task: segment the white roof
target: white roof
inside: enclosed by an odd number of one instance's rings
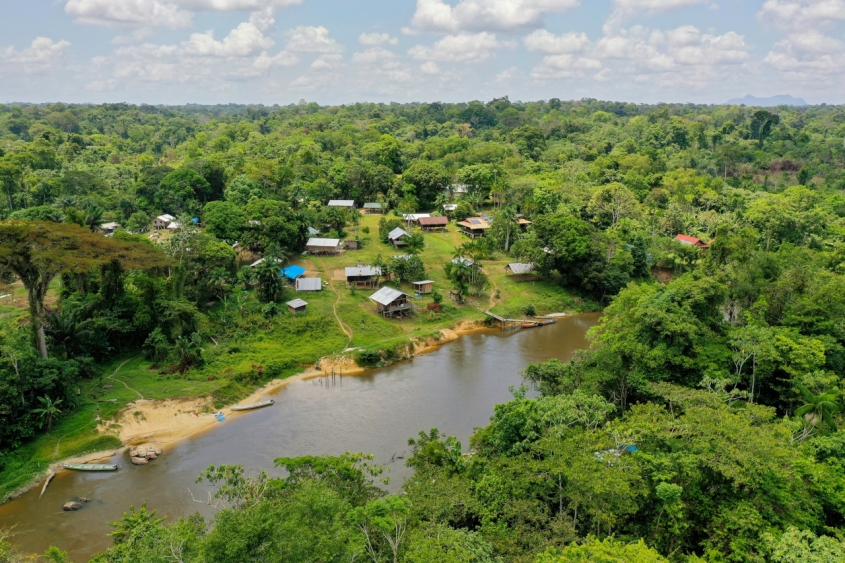
[[[174,221],[175,217],[171,215],[167,214],[165,214],[158,216],[157,219],[168,223]]]
[[[466,258],[456,258],[451,261],[454,264],[462,264],[467,266],[471,266],[475,263],[472,259]]]
[[[391,240],[396,240],[404,236],[411,236],[403,228],[397,227],[389,233],[388,238]]]
[[[296,299],[286,303],[289,306],[295,308],[303,307],[308,305],[308,303],[301,299]]]
[[[251,268],[255,267],[261,264],[265,261],[265,258],[261,258],[256,261],[250,265]],[[282,263],[282,260],[279,258],[275,258],[276,263]]]
[[[376,202],[371,202],[373,203],[365,203],[364,206],[365,209],[380,209],[384,206],[380,203]]]
[[[444,211],[453,211],[457,210],[457,204],[443,204],[443,207]]]
[[[319,234],[319,231],[314,228],[309,226],[307,229],[308,234],[313,236]]]
[[[306,246],[325,247],[331,247],[335,248],[339,246],[341,242],[340,239],[316,238],[311,238],[307,241]]]
[[[446,191],[451,191],[454,193],[467,193],[468,189],[467,185],[465,184],[456,184],[450,186],[446,188]]]
[[[108,222],[110,223],[105,223],[101,225],[101,229],[102,228],[106,230],[113,230],[119,228],[120,228],[121,224],[114,222]]]
[[[382,305],[389,305],[401,296],[406,295],[405,293],[390,287],[384,286],[377,292],[369,297],[370,299]]]
[[[411,283],[415,285],[420,284],[431,284],[436,283],[432,280],[424,280],[422,281],[416,281]]]
[[[355,205],[354,200],[331,200],[328,202],[328,206],[341,207],[354,207]]]
[[[420,219],[421,218],[426,218],[432,216],[429,214],[406,214],[402,216],[405,221],[416,221]]]
[[[181,224],[179,222],[175,222],[175,221],[169,223],[166,228],[169,229],[176,229],[180,228]]]
[[[535,265],[532,263],[515,263],[507,265],[507,268],[511,270],[512,273],[517,274],[524,274],[531,273],[535,269]]]
[[[382,273],[380,268],[367,265],[358,265],[360,266],[348,267],[345,268],[345,274],[347,278],[350,277],[376,276]]]
[[[297,278],[296,283],[296,291],[320,291],[322,288],[322,282],[321,278]]]

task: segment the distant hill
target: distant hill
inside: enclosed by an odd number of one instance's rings
[[[796,106],[808,106],[807,102],[803,99],[799,98],[795,98],[789,95],[780,95],[764,98],[759,98],[751,95],[747,95],[743,98],[738,98],[732,99],[727,102],[728,105],[740,105],[764,107],[772,107],[781,105]]]

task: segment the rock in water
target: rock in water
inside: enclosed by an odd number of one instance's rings
[[[82,508],[85,505],[81,502],[75,501],[67,501],[63,506],[63,511],[76,511]]]

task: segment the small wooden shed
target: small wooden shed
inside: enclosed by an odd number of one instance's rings
[[[364,212],[369,214],[378,213],[380,214],[384,212],[384,208],[383,204],[375,202],[369,203],[364,203]]]
[[[299,313],[305,313],[308,303],[301,299],[296,299],[286,303],[288,307],[289,311],[295,315]]]
[[[412,282],[412,286],[415,292],[422,295],[429,294],[433,293],[433,287],[434,281],[430,280],[426,280],[422,281]]]
[[[328,207],[336,207],[345,208],[351,210],[355,210],[355,204],[354,200],[330,200],[328,203]]]
[[[406,246],[407,242],[403,239],[410,237],[409,233],[403,229],[399,227],[397,227],[388,234],[388,238],[391,243],[397,248],[401,246]]]

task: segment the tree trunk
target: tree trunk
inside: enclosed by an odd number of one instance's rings
[[[44,300],[52,277],[41,278],[38,282],[31,285],[25,283],[27,291],[32,328],[35,338],[38,350],[42,358],[48,358],[48,355],[44,325],[45,316],[44,307]]]

